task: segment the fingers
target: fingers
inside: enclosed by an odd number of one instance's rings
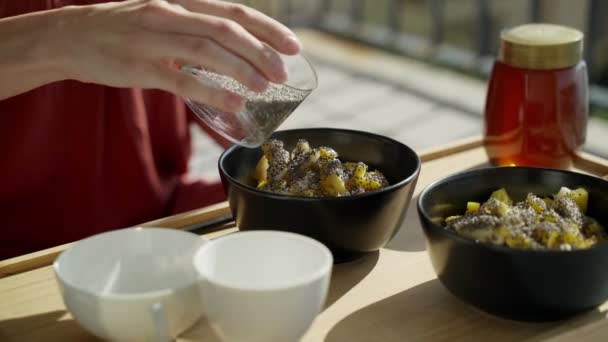
[[[229,50],[245,59],[253,65],[265,75],[269,80],[277,83],[281,83],[287,81],[287,70],[282,60],[276,52],[269,46],[261,42],[239,25],[232,21],[226,19],[215,17],[211,17],[207,20],[210,33],[208,37],[213,39]],[[194,14],[192,19],[195,20],[201,14]]]
[[[146,56],[163,60],[166,59],[179,60],[181,65],[188,64],[201,65],[218,73],[232,77],[254,91],[262,92],[268,87],[268,81],[253,66],[243,59],[222,47],[213,40],[191,36],[186,36],[174,34],[161,34],[149,33],[140,35],[134,47],[137,51],[145,51]]]
[[[286,67],[277,51],[287,54],[295,54],[300,50],[301,46],[291,31],[279,23],[255,10],[238,5],[214,1],[192,0],[173,0],[169,1],[151,0],[130,3],[135,5],[129,9],[126,18],[134,26],[129,33],[130,50],[138,51],[137,56],[144,56],[145,61],[140,61],[143,67],[131,71],[140,87],[161,89],[228,112],[237,112],[244,108],[244,100],[236,94],[204,84],[191,75],[177,70],[174,65],[175,61],[185,62],[203,66],[236,79],[252,90],[261,91],[267,87],[269,81],[281,83],[287,80],[287,72]]]
[[[302,48],[301,44],[292,31],[282,24],[277,21],[254,9],[240,4],[214,0],[173,0],[172,2],[176,3],[191,11],[226,18],[237,22],[256,37],[265,42],[281,53],[292,55],[298,53]]]
[[[171,69],[165,66],[159,64],[150,67],[150,70],[145,71],[146,78],[143,82],[148,85],[144,88],[154,88],[164,90],[194,101],[205,104],[224,111],[234,113],[243,110],[244,106],[244,100],[237,94],[210,86],[202,83],[189,74],[184,73],[177,70]]]
[[[172,33],[210,39],[234,54],[239,56],[260,71],[268,80],[278,83],[286,82],[287,77],[287,70],[279,55],[270,47],[259,40],[237,23],[231,20],[215,16],[192,12],[182,9],[175,5],[171,6],[156,2],[148,2],[143,5],[138,16],[139,23],[143,26],[156,32]]]

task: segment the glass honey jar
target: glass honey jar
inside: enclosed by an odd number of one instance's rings
[[[588,113],[588,80],[586,64],[582,57],[583,33],[573,28],[548,24],[528,24],[503,31],[501,35],[501,44],[498,58],[495,62],[488,86],[484,118],[484,144],[490,161],[495,165],[516,165],[559,168],[568,168],[572,163],[574,153],[585,143]]]

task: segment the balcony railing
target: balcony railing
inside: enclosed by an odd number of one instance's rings
[[[477,77],[487,78],[497,51],[500,29],[528,22],[552,22],[576,27],[585,32],[584,55],[588,65],[591,84],[591,109],[607,111],[608,105],[608,58],[601,48],[607,44],[607,31],[601,20],[608,12],[608,2],[599,0],[572,1],[568,0],[449,0],[251,0],[242,2],[266,12],[292,27],[308,27],[338,35],[364,43],[373,45],[388,51],[428,61],[434,64],[457,69]]]

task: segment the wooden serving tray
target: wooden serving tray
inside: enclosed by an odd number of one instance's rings
[[[304,337],[302,341],[486,341],[569,341],[575,338],[579,341],[604,341],[608,339],[608,301],[595,310],[566,321],[546,323],[525,323],[502,320],[478,311],[460,301],[446,291],[437,279],[425,250],[424,239],[416,211],[416,201],[419,192],[430,183],[451,173],[489,165],[479,136],[422,153],[422,168],[416,191],[408,209],[406,220],[401,230],[385,248],[353,262],[336,265],[333,271],[330,290],[325,308]],[[50,265],[59,253],[71,245],[68,244],[0,262],[0,341],[95,341],[96,339],[79,327],[66,310],[59,293]],[[229,214],[227,202],[146,223],[142,226],[160,226],[178,229]],[[608,174],[608,161],[581,152],[575,159],[574,170],[603,177]],[[180,337],[178,341],[218,341],[204,318]],[[212,239],[236,230],[234,223],[228,223],[203,235]]]

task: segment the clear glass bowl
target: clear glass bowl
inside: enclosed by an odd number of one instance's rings
[[[188,73],[197,78],[200,82],[220,88],[230,90],[242,96],[245,101],[245,110],[235,113],[229,113],[201,103],[186,99],[186,103],[197,116],[208,126],[230,141],[243,146],[252,148],[260,146],[289,116],[317,86],[317,75],[313,66],[307,58],[301,54],[291,56],[279,54],[287,66],[288,80],[282,84],[270,83],[269,87],[262,93],[253,92],[233,78],[215,73],[201,68],[189,66],[182,67],[182,71]]]

